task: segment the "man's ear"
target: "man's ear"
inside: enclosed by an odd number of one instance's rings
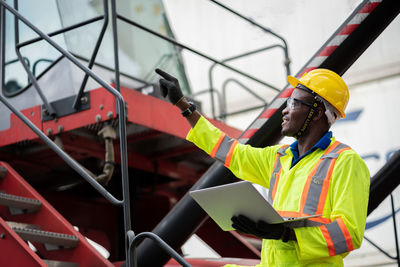
[[[316,111],[316,113],[314,117],[313,118],[314,121],[320,120],[325,115],[325,111],[322,107],[318,107]]]

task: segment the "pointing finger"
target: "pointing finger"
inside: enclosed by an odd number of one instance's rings
[[[157,68],[155,71],[155,72],[167,80],[172,81],[176,80],[176,78],[167,73],[162,70]]]

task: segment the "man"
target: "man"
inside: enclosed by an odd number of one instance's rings
[[[208,122],[182,94],[177,79],[158,69],[155,71],[164,78],[160,80],[161,93],[182,111],[182,115],[186,117],[192,128],[186,137],[213,157],[223,162],[238,178],[259,184],[269,189],[268,199],[275,209],[284,217],[295,217],[311,215],[322,215],[307,220],[304,224],[290,227],[281,224],[272,225],[262,221],[254,222],[242,215],[234,216],[232,220],[234,228],[242,232],[263,238],[261,266],[343,266],[343,259],[351,251],[360,247],[363,237],[366,219],[370,179],[369,172],[364,162],[350,147],[335,140],[328,128],[338,119],[345,116],[345,110],[349,97],[349,92],[345,83],[339,75],[327,69],[314,69],[299,79],[288,75],[288,82],[295,88],[283,111],[282,134],[298,139],[289,146],[285,145],[257,148],[241,144],[232,139]]]

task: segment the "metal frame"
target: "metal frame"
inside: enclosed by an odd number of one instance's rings
[[[36,75],[36,69],[38,64],[42,62],[53,63],[54,61],[54,60],[50,59],[42,58],[34,62],[33,66],[32,67],[32,72],[35,77]],[[59,57],[61,58],[55,60],[56,61],[58,61],[64,56]],[[46,69],[48,69],[47,67]]]
[[[43,33],[19,13],[17,9],[18,0],[14,0],[15,9],[8,5],[4,0],[0,0],[0,12],[5,15],[5,8],[15,16],[15,30],[16,50],[19,60],[25,69],[47,108],[53,115],[55,112],[42,93],[33,74],[27,65],[23,63],[23,59],[19,51],[21,47],[41,40],[45,40],[65,57],[82,70],[85,74],[81,87],[74,103],[74,107],[78,107],[80,103],[79,101],[89,76],[95,80],[116,98],[117,110],[119,117],[119,129],[120,141],[121,163],[122,189],[123,195],[122,200],[117,199],[105,189],[80,166],[77,162],[61,149],[35,125],[17,109],[15,109],[0,93],[0,101],[30,128],[34,132],[39,136],[39,138],[57,154],[73,169],[79,174],[104,197],[113,204],[123,207],[125,240],[127,245],[125,249],[126,261],[126,266],[136,266],[136,258],[134,258],[137,242],[144,238],[150,238],[156,242],[159,246],[165,250],[180,263],[184,266],[190,266],[182,257],[171,248],[160,238],[152,233],[142,233],[135,237],[134,233],[131,229],[131,221],[128,170],[126,126],[126,104],[120,92],[120,76],[118,50],[117,17],[115,0],[111,0],[112,27],[113,31],[116,89],[113,88],[93,72],[91,70],[94,64],[95,59],[108,23],[108,7],[107,0],[103,0],[104,5],[105,15],[94,18],[65,28],[49,34]],[[101,19],[104,17],[104,23],[91,58],[87,67],[82,64],[69,52],[60,47],[57,43],[50,39],[50,37]],[[18,24],[21,21],[41,37],[22,43],[18,43],[19,39]],[[0,30],[0,39],[1,63],[4,53],[4,25]],[[1,70],[1,81],[3,81],[4,67]]]
[[[222,95],[224,106],[224,113],[222,113],[219,117],[220,119],[224,119],[228,116],[239,114],[250,111],[260,108],[263,108],[269,104],[263,98],[241,82],[236,79],[232,78],[227,78],[229,79],[225,80],[222,86]],[[227,105],[226,100],[227,93],[226,95],[227,85],[232,82],[235,83],[252,95],[257,99],[259,100],[264,104],[257,106],[252,106],[254,107],[239,110],[229,113],[228,114],[226,109]]]
[[[271,49],[278,47],[282,48],[282,49],[286,51],[284,46],[278,44],[272,45],[262,48],[247,52],[231,57],[222,60],[221,62],[226,62],[231,61],[262,52]],[[210,87],[209,91],[211,96],[212,113],[215,119],[214,99],[212,93],[213,91],[218,92],[214,89],[213,78],[213,72],[217,64],[215,63],[210,66],[208,74],[209,76],[209,85]],[[221,113],[219,117],[223,119],[230,115],[234,115],[259,108],[260,106],[255,107],[250,109],[243,109],[243,110],[228,114],[226,112],[226,95],[224,91],[222,94],[223,108]],[[231,78],[226,79],[229,80],[235,80],[237,84],[238,84],[247,91],[258,98],[260,98],[254,91],[247,87],[243,83]],[[280,89],[276,88],[277,87],[270,85],[266,85],[270,88],[280,93]],[[287,69],[287,75],[290,75],[290,69]],[[223,87],[226,86],[227,81],[223,82]],[[267,103],[263,100],[262,100],[265,104]]]
[[[18,19],[15,18],[14,22],[15,45],[15,50],[18,58],[28,75],[28,80],[31,81],[26,87],[17,94],[22,93],[24,91],[32,85],[34,86],[45,105],[49,113],[53,115],[57,115],[54,109],[43,94],[41,89],[36,80],[42,76],[39,76],[36,78],[34,69],[31,73],[29,66],[25,64],[22,60],[22,56],[20,50],[23,47],[37,42],[43,40],[43,38],[39,37],[19,43],[19,30]],[[69,26],[47,34],[47,36],[52,37],[78,28],[104,19],[104,21],[100,35],[97,41],[89,63],[88,68],[90,69],[92,68],[104,35],[108,22],[108,4],[107,0],[103,0],[104,11],[104,15],[98,16]],[[73,109],[79,109],[80,101],[83,91],[88,79],[88,75],[86,73],[82,83],[73,105]],[[16,10],[18,10],[18,0],[14,0],[14,5]],[[4,84],[3,75],[0,83]],[[58,62],[62,57],[53,61]],[[52,64],[46,71],[53,66]],[[12,96],[17,95],[13,94]]]
[[[47,35],[42,32],[25,18],[15,9],[9,5],[4,0],[0,0],[0,5],[14,15],[17,19],[21,21],[30,28],[72,62],[83,71],[96,81],[108,91],[116,98],[118,104],[117,107],[119,114],[119,130],[120,140],[121,162],[121,168],[123,199],[119,200],[117,199],[106,190],[81,167],[78,163],[62,150],[38,128],[31,122],[19,111],[12,106],[4,97],[0,95],[0,100],[5,105],[33,131],[56,153],[72,168],[78,173],[104,197],[112,203],[123,207],[124,219],[124,232],[126,233],[131,230],[130,202],[129,195],[129,184],[127,162],[126,126],[126,113],[125,103],[122,95],[94,73],[88,68],[82,64],[67,51],[62,48]],[[126,249],[126,260],[127,266],[132,266],[132,256],[127,247]],[[3,46],[3,41],[0,45]]]

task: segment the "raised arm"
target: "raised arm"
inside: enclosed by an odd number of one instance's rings
[[[201,115],[197,110],[193,109],[194,108],[184,96],[182,92],[180,87],[179,82],[176,78],[165,72],[160,69],[157,69],[154,71],[162,77],[159,82],[160,87],[163,97],[167,97],[172,104],[177,106],[181,111],[184,116],[187,120],[192,128],[195,126]]]

